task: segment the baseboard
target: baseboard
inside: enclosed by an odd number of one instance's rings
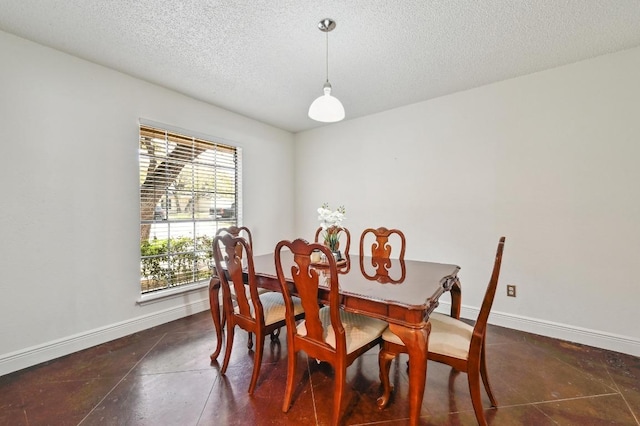
[[[492,310],[489,319],[488,323],[508,328],[581,344],[640,357],[640,339],[579,327],[511,314]],[[476,319],[479,313],[479,309],[462,305],[461,318]],[[444,313],[450,313],[450,303],[443,301],[436,311]]]
[[[0,376],[94,346],[209,309],[209,301],[207,297],[187,304],[160,311],[64,338],[11,353],[0,355]],[[491,324],[609,350],[640,357],[640,340],[624,336],[531,318],[496,311],[492,311],[489,320]],[[461,310],[461,317],[475,319],[478,315],[478,308],[463,306]],[[443,301],[436,311],[446,313],[450,312],[450,304]]]
[[[0,376],[69,354],[119,338],[209,309],[209,302],[208,297],[188,303],[121,322],[102,327],[14,352],[6,354],[0,354]]]

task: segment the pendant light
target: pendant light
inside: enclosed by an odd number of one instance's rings
[[[321,31],[326,33],[326,81],[323,87],[324,94],[313,101],[308,112],[308,116],[315,121],[326,122],[335,122],[340,121],[345,118],[345,113],[343,105],[338,99],[331,95],[331,91],[332,87],[329,81],[328,41],[328,33],[336,27],[336,22],[327,17],[319,22],[318,27]]]

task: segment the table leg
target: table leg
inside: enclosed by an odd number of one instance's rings
[[[209,294],[210,308],[217,339],[215,351],[210,356],[211,361],[215,361],[221,350],[222,342],[221,311],[220,313],[219,297],[220,283],[218,277],[212,277],[209,286]]]
[[[402,340],[407,350],[409,357],[409,385],[410,425],[415,426],[419,424],[420,413],[425,389],[427,369],[428,340],[431,329],[431,324],[426,322],[423,328],[414,329],[390,323],[388,328]]]
[[[459,279],[456,278],[452,286],[450,291],[451,295],[451,312],[450,316],[456,319],[460,319],[461,301],[461,287]]]

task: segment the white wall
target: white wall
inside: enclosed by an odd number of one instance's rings
[[[507,235],[502,280],[491,321],[640,355],[639,307],[640,287],[635,269],[640,251],[640,171],[634,166],[639,156],[640,49],[634,49],[299,134],[291,134],[105,68],[0,32],[0,180],[4,188],[0,204],[0,375],[207,308],[209,303],[204,291],[139,307],[138,246],[139,225],[137,143],[140,117],[235,142],[244,148],[244,221],[253,231],[257,254],[270,251],[278,240],[298,235],[312,238],[317,225],[315,209],[324,202],[347,207],[348,225],[355,235],[368,226],[398,227],[408,233],[408,257],[458,263],[462,268],[464,313],[474,316],[489,275],[493,254],[499,235]],[[508,283],[518,284],[518,297],[506,299],[504,287]]]
[[[256,253],[270,252],[278,240],[291,237],[293,230],[293,135],[286,132],[192,99],[168,90],[5,33],[0,32],[1,65],[0,70],[0,180],[2,187],[0,206],[0,374],[14,370],[208,308],[207,292],[202,291],[144,306],[135,305],[139,295],[138,119],[143,118],[235,142],[244,148],[244,223],[252,228]]]
[[[488,280],[498,239],[502,235],[507,237],[500,286],[490,321],[525,330],[640,355],[640,286],[637,269],[640,262],[640,87],[640,47],[377,114],[296,134],[296,221],[298,234],[309,234],[317,225],[315,209],[325,202],[346,207],[348,219],[344,223],[357,237],[365,227],[396,227],[404,231],[408,239],[407,257],[455,263],[462,267],[463,301],[468,316],[475,317]],[[517,298],[506,298],[505,284],[517,284]]]

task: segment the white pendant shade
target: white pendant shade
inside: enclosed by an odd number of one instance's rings
[[[336,98],[331,95],[331,85],[327,82],[324,86],[324,95],[321,96],[315,99],[309,108],[308,115],[313,120],[321,122],[335,122],[343,120],[345,116],[345,111],[341,102]]]

